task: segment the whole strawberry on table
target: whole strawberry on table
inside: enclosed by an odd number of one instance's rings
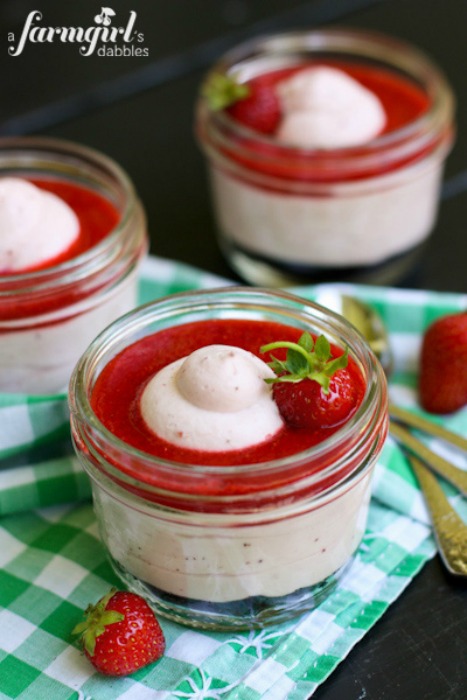
[[[467,404],[467,311],[442,316],[434,321],[427,329],[423,337],[420,359],[419,392],[421,406],[428,412],[439,414],[447,414],[458,410]]]
[[[85,620],[74,627],[73,634],[79,634],[84,653],[98,671],[106,675],[117,676],[128,675],[160,658],[165,651],[165,641],[163,632],[152,610],[142,597],[132,592],[112,590],[94,605],[89,605],[85,612]]]

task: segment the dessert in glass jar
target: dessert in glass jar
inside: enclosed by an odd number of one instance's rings
[[[444,162],[453,142],[453,94],[441,71],[420,50],[390,37],[365,31],[341,28],[297,32],[259,38],[236,47],[217,62],[204,81],[197,107],[196,134],[207,159],[220,245],[232,267],[250,283],[273,286],[309,281],[341,279],[387,283],[402,277],[412,266],[435,223]]]
[[[91,479],[94,503],[102,540],[117,573],[130,588],[143,594],[160,614],[187,625],[217,629],[252,628],[286,620],[316,606],[332,590],[355,554],[364,532],[370,496],[371,475],[387,433],[387,390],[383,370],[360,335],[341,317],[313,303],[282,291],[229,288],[173,295],[137,309],[111,325],[93,341],[76,366],[70,384],[71,427],[76,453]]]
[[[0,139],[0,392],[47,394],[65,390],[74,365],[91,340],[108,324],[136,305],[137,267],[147,250],[145,215],[130,179],[114,161],[94,150],[62,140],[24,137]]]

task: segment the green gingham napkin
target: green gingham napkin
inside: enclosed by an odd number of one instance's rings
[[[162,660],[125,679],[112,679],[98,675],[80,652],[70,633],[89,601],[97,600],[116,580],[100,544],[87,479],[66,449],[68,425],[64,394],[51,397],[0,396],[0,520],[0,698],[66,700],[173,700],[187,698],[222,700],[305,700],[322,683],[400,594],[435,551],[428,520],[416,483],[401,452],[389,438],[377,465],[366,533],[354,562],[332,595],[314,611],[284,625],[253,632],[217,633],[195,631],[161,620],[168,646]],[[415,380],[421,332],[436,316],[467,307],[467,298],[460,295],[348,286],[343,289],[372,303],[381,313],[390,330],[396,368],[391,379],[391,399],[416,411]],[[140,302],[182,290],[223,285],[225,281],[185,266],[152,258],[145,262],[140,284]],[[442,421],[460,434],[467,434],[467,410]],[[314,298],[321,287],[295,289],[306,298]],[[464,505],[453,491],[447,492],[460,512]],[[467,467],[458,453],[451,453],[450,458]],[[432,442],[434,449],[446,449]]]

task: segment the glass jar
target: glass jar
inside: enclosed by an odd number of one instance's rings
[[[199,98],[196,117],[196,133],[207,160],[220,246],[233,269],[249,283],[271,286],[342,279],[364,282],[392,283],[406,275],[419,257],[425,240],[433,229],[437,213],[443,166],[454,139],[452,91],[437,66],[416,48],[384,35],[351,29],[337,28],[290,33],[251,40],[233,49],[216,63],[206,78],[206,83],[216,74],[229,74],[242,83],[261,75],[314,64],[382,75],[426,102],[424,111],[404,124],[387,130],[362,145],[350,147],[301,148],[280,143],[274,135],[263,135],[239,123],[222,110],[214,111],[204,95]],[[386,113],[390,116],[389,96]]]
[[[94,150],[62,140],[24,137],[0,139],[0,177],[14,177],[39,181],[56,181],[81,187],[106,199],[118,212],[118,223],[99,243],[73,258],[51,266],[28,272],[0,275],[0,391],[33,394],[50,394],[66,389],[73,366],[92,339],[108,324],[136,305],[138,266],[147,249],[146,223],[143,208],[127,175],[114,161]]]
[[[91,479],[95,509],[102,539],[115,570],[129,588],[145,596],[160,614],[188,626],[218,629],[253,628],[284,621],[316,606],[332,590],[353,557],[363,535],[369,502],[372,473],[387,434],[387,389],[383,370],[362,338],[348,322],[324,308],[288,293],[234,287],[173,295],[137,309],[111,325],[93,341],[76,366],[70,384],[71,425],[75,449],[81,463]],[[364,378],[367,387],[360,407],[334,434],[317,445],[287,457],[250,464],[225,466],[184,464],[157,457],[130,446],[107,429],[94,412],[91,401],[94,386],[102,370],[115,355],[143,337],[174,326],[209,319],[243,319],[275,322],[324,335],[339,348],[347,345]]]

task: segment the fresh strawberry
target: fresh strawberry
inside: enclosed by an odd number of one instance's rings
[[[106,675],[121,676],[130,674],[161,657],[165,648],[165,642],[162,630],[152,610],[143,598],[133,593],[113,589],[95,605],[88,606],[85,619],[74,628],[73,634],[79,634],[84,652],[98,671]]]
[[[273,395],[282,416],[289,425],[302,428],[312,429],[333,427],[343,422],[356,407],[359,394],[353,383],[352,378],[346,369],[342,369],[331,378],[328,391],[325,393],[322,387],[315,380],[305,379],[297,383],[288,383],[284,382],[276,384],[273,389]]]
[[[266,76],[259,76],[246,83],[238,83],[232,75],[214,74],[203,87],[202,91],[212,109],[216,111],[224,109],[233,119],[250,128],[264,134],[273,134],[278,125],[281,117],[280,104],[274,86]]]
[[[298,428],[316,429],[333,427],[345,421],[353,412],[359,403],[363,392],[363,386],[348,368],[348,349],[340,356],[332,357],[330,345],[325,336],[319,336],[315,343],[310,333],[304,333],[297,343],[279,341],[262,347],[260,352],[268,352],[280,348],[288,348],[285,361],[274,358],[269,364],[278,376],[268,381],[274,384],[273,395],[282,416],[287,423]]]
[[[427,329],[423,337],[420,360],[419,389],[420,402],[423,408],[431,413],[444,414],[454,412],[467,404],[467,312],[459,312],[444,316],[434,321]]]

